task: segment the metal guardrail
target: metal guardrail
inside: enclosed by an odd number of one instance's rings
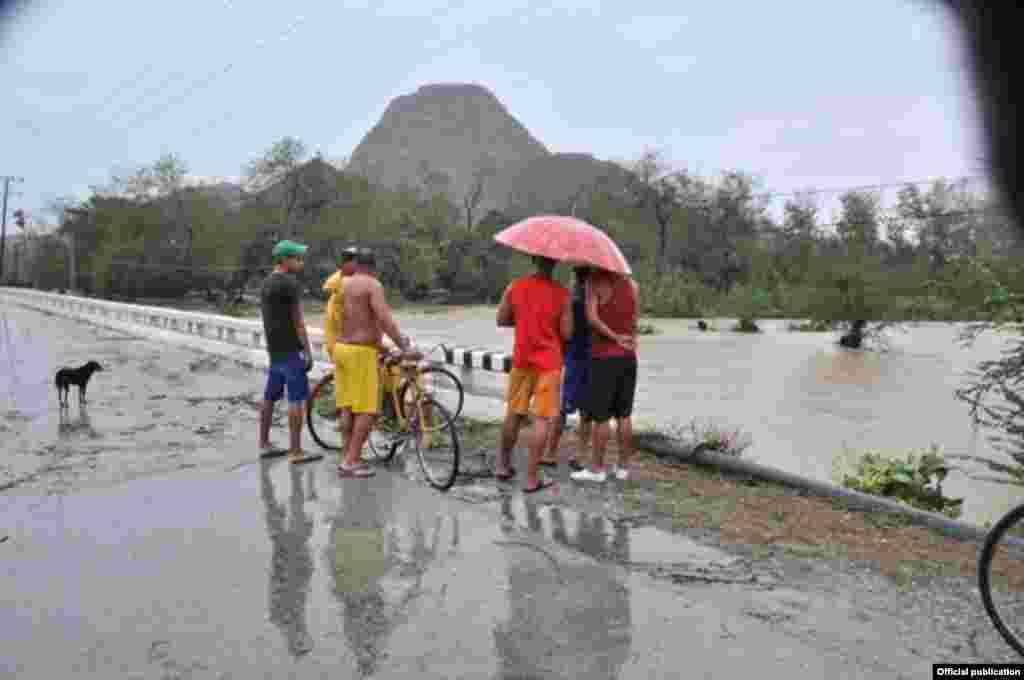
[[[261,320],[244,320],[219,315],[148,306],[18,288],[0,287],[0,297],[24,306],[129,332],[150,331],[160,339],[175,341],[175,336],[197,349],[227,355],[224,346],[229,345],[244,350],[245,361],[257,365],[264,365],[266,361],[264,330]],[[506,354],[481,348],[466,348],[442,345],[443,361],[454,369],[468,394],[501,400],[504,396],[504,377],[511,367],[511,358]],[[319,329],[311,327],[308,331],[314,356],[323,357],[325,334]],[[321,360],[316,362],[319,369],[326,370],[333,368],[329,362]]]

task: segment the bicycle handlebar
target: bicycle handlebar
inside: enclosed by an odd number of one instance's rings
[[[405,352],[390,352],[381,355],[381,360],[388,366],[403,362],[414,362],[422,360],[425,356],[423,352],[416,350]]]

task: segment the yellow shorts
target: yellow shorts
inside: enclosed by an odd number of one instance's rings
[[[554,418],[559,415],[561,378],[561,370],[538,371],[532,369],[512,368],[508,378],[508,391],[506,400],[510,412],[520,415],[526,415],[528,411],[534,416],[542,418]]]
[[[373,347],[338,343],[335,347],[334,353],[335,371],[335,381],[338,409],[350,409],[355,414],[377,414],[379,410],[380,384],[378,369],[378,350]]]

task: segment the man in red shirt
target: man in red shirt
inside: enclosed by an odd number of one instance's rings
[[[586,316],[592,332],[590,381],[588,394],[584,398],[585,410],[593,423],[593,458],[591,467],[571,474],[572,480],[604,482],[607,477],[604,455],[610,435],[609,419],[616,418],[619,449],[619,465],[613,472],[621,481],[628,477],[626,465],[632,452],[632,414],[637,378],[636,333],[638,311],[639,291],[637,283],[627,276],[596,270],[587,281],[586,304]]]
[[[497,326],[515,328],[512,368],[508,378],[507,407],[495,474],[500,481],[508,481],[516,474],[511,465],[511,453],[516,443],[523,418],[529,413],[534,416],[534,425],[529,447],[526,493],[532,493],[552,485],[550,481],[540,482],[537,474],[539,463],[548,438],[549,429],[559,415],[561,370],[563,363],[562,344],[571,337],[573,329],[572,309],[567,289],[552,279],[556,261],[535,256],[533,260],[538,273],[516,279],[505,290],[497,312]]]

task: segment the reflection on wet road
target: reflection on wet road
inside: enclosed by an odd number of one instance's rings
[[[570,677],[616,678],[629,657],[632,637],[632,623],[629,588],[615,571],[589,560],[560,561],[550,555],[536,535],[543,536],[538,507],[533,501],[524,502],[528,523],[534,535],[522,540],[516,531],[511,496],[502,501],[504,540],[500,543],[507,548],[508,617],[494,632],[503,678]],[[623,525],[613,531],[610,543],[605,517],[578,515],[575,531],[567,530],[562,509],[551,508],[550,536],[560,545],[594,556],[629,562],[628,531]]]
[[[620,564],[650,556],[631,554],[634,533],[698,567],[709,564],[708,547],[685,548],[686,539],[626,527],[607,518],[540,504],[516,495],[494,507],[458,503],[398,474],[384,473],[371,480],[337,480],[329,463],[298,468],[279,461],[250,465],[230,472],[190,471],[62,496],[0,495],[0,511],[11,537],[2,547],[6,577],[0,583],[0,627],[9,638],[0,659],[0,673],[18,677],[224,677],[611,678],[677,677],[680,667],[731,677],[763,668],[813,677],[897,677],[896,670],[916,667],[901,647],[884,647],[886,662],[842,672],[854,660],[841,648],[822,648],[770,625],[777,604],[735,587],[675,586],[628,570]],[[747,660],[705,654],[706,645],[725,645],[715,632],[742,630]],[[836,621],[836,637],[849,634],[853,619]],[[757,601],[758,620],[745,612]]]
[[[290,492],[286,506],[276,501],[267,463],[261,463],[261,495],[264,502],[268,534],[272,547],[268,591],[269,620],[280,629],[286,641],[291,656],[299,656],[309,651],[311,644],[306,613],[310,581],[313,571],[313,563],[309,541],[312,535],[313,521],[305,512],[303,475],[312,493],[314,477],[312,468],[304,471],[295,465],[290,468]]]

